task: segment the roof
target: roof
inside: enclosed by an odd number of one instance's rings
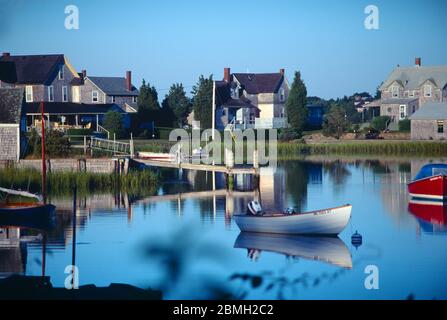
[[[0,88],[0,123],[7,124],[19,124],[22,112],[22,108],[24,100],[24,92],[23,88]]]
[[[21,84],[45,84],[56,71],[59,67],[60,64],[64,64],[64,55],[60,54],[56,54],[52,55],[28,55],[18,56],[19,55],[11,56],[1,56],[0,61],[5,62],[13,62],[15,65],[17,79],[16,83]]]
[[[425,81],[430,80],[437,86],[440,88],[444,88],[447,84],[447,65],[440,66],[422,66],[400,67],[395,68],[380,88],[382,90],[390,85],[395,81],[398,81],[405,89],[409,90],[413,90],[419,88]]]
[[[17,76],[14,62],[8,61],[0,61],[0,81],[2,81],[8,83],[13,83],[17,82]]]
[[[95,84],[101,90],[108,95],[125,96],[138,96],[138,90],[132,84],[132,91],[128,91],[126,87],[126,79],[123,77],[100,77],[88,76],[87,78]]]
[[[381,100],[381,104],[407,104],[411,102],[419,100],[416,98],[389,98],[391,99],[387,99]]]
[[[115,111],[124,112],[118,105],[114,104],[88,104],[80,103],[58,102],[45,102],[44,107],[44,112],[52,114],[104,114],[110,111]],[[40,102],[34,102],[32,103],[25,103],[25,107],[24,109],[26,114],[37,114],[41,112],[40,106]]]
[[[412,115],[410,117],[411,120],[443,120],[447,119],[447,102],[430,102],[432,103],[427,103],[423,105]]]
[[[259,109],[252,104],[250,100],[243,96],[237,99],[231,98],[231,84],[224,81],[216,81],[216,103],[221,106],[224,106],[230,108],[254,108]]]
[[[234,73],[233,75],[237,80],[243,87],[248,94],[271,93],[277,93],[284,79],[283,73]]]

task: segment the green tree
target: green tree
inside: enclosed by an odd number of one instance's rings
[[[207,78],[201,75],[197,83],[193,88],[192,92],[193,96],[193,106],[194,116],[195,120],[200,121],[200,125],[202,129],[211,128],[212,124],[212,112],[211,114],[212,106],[212,100],[213,80],[211,75]]]
[[[116,138],[120,138],[124,136],[125,130],[123,124],[123,116],[121,113],[114,111],[110,111],[105,114],[104,118],[103,125],[108,131],[110,131],[111,135],[115,134]]]
[[[156,118],[160,109],[160,105],[158,101],[158,94],[154,86],[152,86],[143,79],[142,84],[139,91],[138,104],[138,121],[140,124],[158,120]]]
[[[371,126],[375,129],[379,131],[381,131],[385,130],[390,120],[390,117],[388,116],[377,116],[379,117],[375,117],[371,122]]]
[[[351,126],[350,122],[347,118],[345,111],[342,107],[335,105],[329,111],[325,116],[323,123],[323,133],[328,136],[332,136],[338,139],[342,136],[342,134],[347,132]]]
[[[174,120],[179,127],[183,126],[186,122],[188,114],[191,112],[191,103],[190,99],[186,95],[183,85],[181,83],[177,83],[172,85],[168,93],[162,103],[162,107],[167,113],[171,110],[174,116]]]
[[[301,75],[299,71],[296,70],[294,80],[291,87],[287,101],[285,105],[286,110],[289,124],[290,124],[291,128],[297,132],[302,132],[308,116],[308,111],[306,106],[307,96],[307,90],[305,85],[301,78]]]
[[[143,79],[142,84],[140,88],[138,100],[138,108],[141,109],[157,110],[161,107],[158,101],[158,95],[157,91],[154,86],[152,86]]]

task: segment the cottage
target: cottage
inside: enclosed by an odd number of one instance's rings
[[[224,68],[224,80],[216,82],[216,128],[222,128],[230,123],[234,123],[237,127],[244,128],[282,128],[287,127],[287,121],[285,109],[285,105],[289,92],[289,85],[285,75],[285,69],[280,69],[279,73],[231,73],[230,68]]]
[[[71,82],[80,77],[68,60],[63,54],[39,55],[19,55],[13,56],[8,53],[3,53],[0,58],[0,62],[14,64],[16,76],[15,81],[5,80],[0,81],[0,87],[20,87],[25,89],[25,100],[30,103],[43,101],[48,102],[63,102],[76,101],[78,94],[75,90],[72,90]]]
[[[228,125],[232,125],[234,128],[243,129],[252,128],[254,127],[255,119],[259,114],[259,109],[251,103],[249,99],[248,99],[239,92],[236,92],[237,88],[235,83],[223,81],[216,81],[216,129],[220,130],[225,129]]]
[[[125,77],[106,77],[88,76],[86,71],[84,69],[83,72],[84,80],[82,85],[80,85],[81,97],[81,103],[94,104],[115,104],[121,107],[125,112],[132,113],[136,113],[138,109],[137,104],[137,100],[139,93],[135,86],[132,85],[131,78],[131,71],[127,71]]]
[[[380,114],[384,116],[389,116],[394,123],[407,118],[417,111],[420,107],[426,103],[447,101],[447,65],[439,66],[421,66],[421,58],[416,58],[414,66],[408,67],[396,67],[380,88],[381,93]]]
[[[24,128],[24,124],[21,120],[22,116],[24,101],[24,88],[0,88],[0,160],[5,160],[18,161],[25,145],[22,134]]]
[[[411,139],[416,140],[442,140],[447,139],[447,102],[431,102],[425,104],[410,117],[411,123]]]
[[[64,131],[70,128],[90,128],[99,131],[105,113],[112,110],[123,114],[125,128],[130,128],[130,113],[137,113],[137,101],[138,91],[132,84],[130,71],[126,71],[126,77],[89,77],[84,69],[80,74],[76,72],[74,68],[63,54],[41,55],[12,55],[4,52],[0,59],[0,88],[23,88],[25,92],[25,105],[22,116],[26,123],[25,127],[28,131],[34,128],[40,128],[41,118],[40,102],[45,102],[45,114],[46,122],[49,128]]]

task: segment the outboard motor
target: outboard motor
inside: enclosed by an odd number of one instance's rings
[[[250,201],[247,206],[247,214],[254,215],[262,215],[263,213],[261,205],[256,201]]]

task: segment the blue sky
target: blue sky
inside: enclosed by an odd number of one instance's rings
[[[89,75],[106,76],[124,76],[126,70],[132,70],[134,84],[139,86],[143,77],[155,86],[163,98],[172,82],[182,82],[189,92],[200,74],[214,74],[217,79],[223,78],[223,67],[230,66],[234,72],[276,72],[282,66],[291,82],[294,70],[300,70],[308,89],[308,94],[327,98],[349,95],[357,91],[368,91],[372,93],[397,64],[412,65],[416,56],[420,56],[424,65],[447,64],[447,0],[412,1],[404,0],[325,0],[265,0],[225,1],[195,0],[185,1],[165,0],[161,1],[51,0],[0,0],[0,50],[18,54],[64,53],[78,70],[87,69]],[[365,8],[369,3],[379,7],[380,30],[368,30],[364,28]],[[65,5],[77,5],[80,13],[80,30],[65,30]]]

